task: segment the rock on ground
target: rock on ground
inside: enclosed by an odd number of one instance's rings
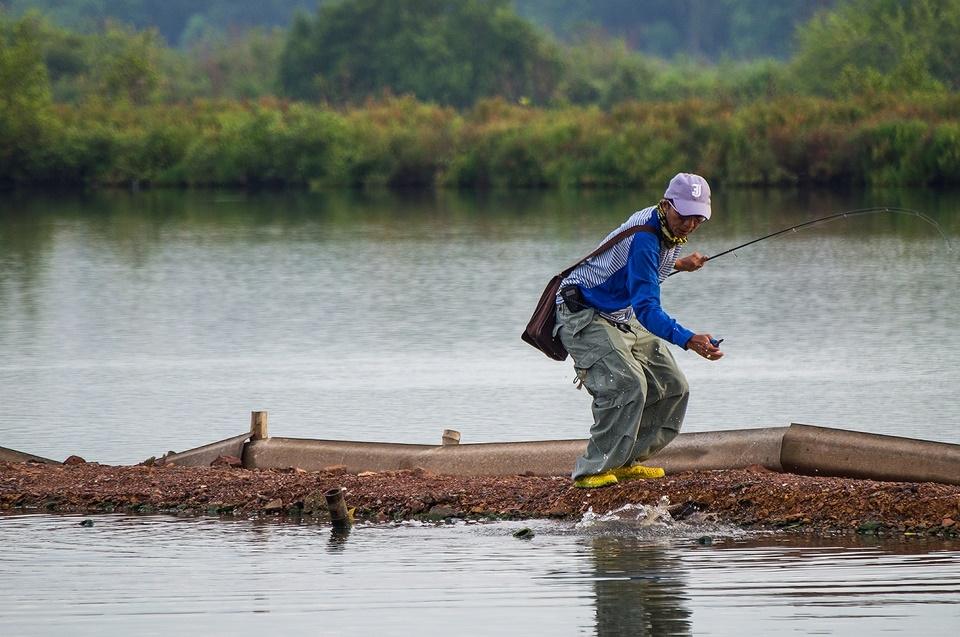
[[[819,532],[918,533],[957,537],[960,515],[960,486],[925,483],[897,483],[773,473],[761,468],[683,473],[656,480],[636,480],[597,490],[574,489],[569,478],[532,476],[470,477],[431,474],[422,470],[350,473],[339,467],[317,472],[268,469],[249,470],[225,464],[206,468],[166,466],[109,466],[87,463],[66,466],[0,462],[0,511],[103,512],[111,511],[230,515],[326,518],[324,492],[343,486],[348,507],[355,507],[355,519],[376,522],[410,519],[485,518],[553,518],[578,520],[589,507],[599,514],[627,504],[654,504],[667,495],[678,517],[695,511],[710,513],[716,520],[746,528],[774,528]]]

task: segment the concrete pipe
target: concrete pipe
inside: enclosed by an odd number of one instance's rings
[[[274,437],[267,440],[254,440],[246,445],[243,458],[244,466],[251,468],[274,468],[297,467],[307,470],[317,470],[342,464],[349,472],[394,470],[420,468],[437,473],[478,476],[519,475],[570,475],[577,457],[586,449],[587,440],[571,440],[445,445],[418,445],[390,443],[313,440]],[[780,472],[780,443],[787,427],[747,430],[681,434],[663,451],[650,459],[651,463],[664,467],[668,474],[682,471],[739,468],[759,465]]]
[[[960,484],[960,445],[797,424],[792,424],[784,436],[781,451],[781,463],[784,471],[801,474],[861,478],[885,481],[934,482],[949,484]]]
[[[220,456],[232,456],[240,458],[244,451],[245,443],[252,435],[248,432],[230,438],[178,453],[172,453],[161,458],[165,464],[184,466],[208,466]]]
[[[60,462],[31,454],[3,447],[0,447],[0,461],[16,463],[25,462],[29,462],[47,464],[61,464]]]

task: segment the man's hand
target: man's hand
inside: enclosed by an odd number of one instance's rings
[[[687,256],[676,260],[674,264],[674,268],[679,271],[691,272],[700,269],[709,260],[708,256],[703,255],[698,252],[695,252]]]
[[[723,352],[717,347],[711,343],[712,337],[710,334],[698,334],[691,337],[686,344],[687,349],[695,352],[708,360],[716,360],[723,357]]]

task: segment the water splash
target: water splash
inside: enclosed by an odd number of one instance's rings
[[[579,530],[587,529],[602,525],[624,525],[632,527],[647,527],[655,525],[665,527],[677,524],[673,519],[669,511],[670,502],[668,496],[662,496],[656,505],[627,504],[603,514],[596,514],[591,507],[584,514],[581,520],[574,527]]]
[[[750,535],[750,533],[736,526],[719,523],[716,513],[706,512],[681,513],[683,520],[674,519],[671,511],[672,507],[668,496],[662,496],[656,504],[627,504],[605,513],[596,513],[592,507],[586,511],[580,521],[574,525],[574,532],[591,534],[672,538],[701,536],[705,533],[727,537],[740,537]]]

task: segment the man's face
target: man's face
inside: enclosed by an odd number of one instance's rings
[[[680,215],[672,205],[668,205],[666,215],[667,222],[671,234],[679,238],[684,238],[691,234],[705,221],[705,217],[699,216],[686,216]]]

